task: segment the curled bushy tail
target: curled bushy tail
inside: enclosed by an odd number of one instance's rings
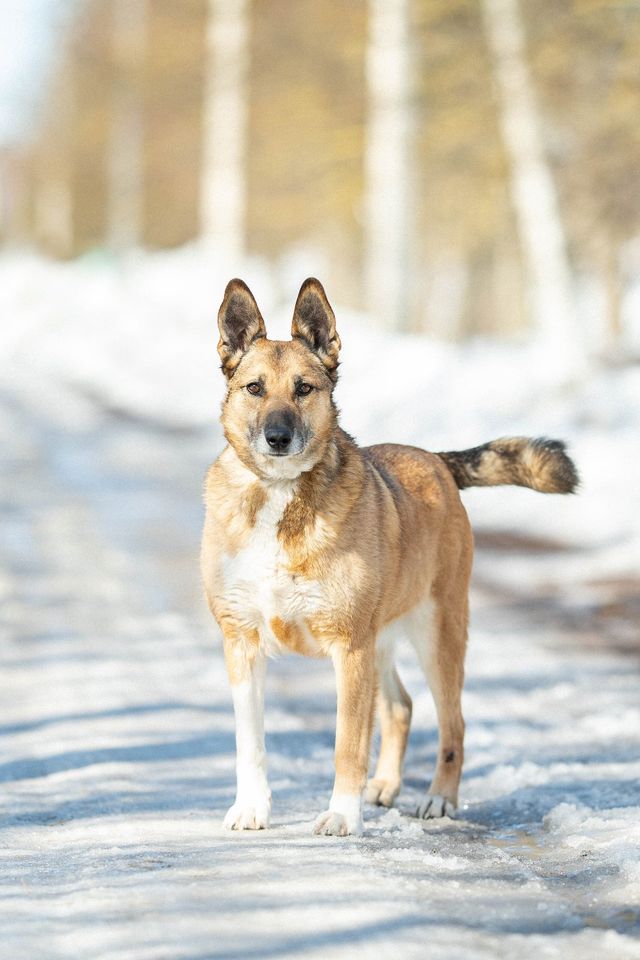
[[[438,453],[448,467],[460,489],[473,486],[490,486],[507,484],[525,486],[544,493],[573,493],[579,481],[575,465],[565,451],[565,445],[562,441],[543,438],[510,437],[498,439],[474,448],[462,451]]]

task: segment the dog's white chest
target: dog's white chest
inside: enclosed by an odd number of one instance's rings
[[[245,628],[258,630],[262,644],[268,651],[278,649],[281,645],[274,629],[274,622],[295,626],[304,639],[309,652],[315,652],[313,640],[304,620],[319,610],[324,596],[319,583],[291,574],[289,567],[289,559],[278,537],[278,526],[284,511],[294,492],[289,485],[273,489],[264,505],[258,513],[246,545],[235,554],[223,556],[222,564],[225,604]]]

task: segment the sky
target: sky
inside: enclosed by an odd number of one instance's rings
[[[47,69],[53,58],[56,27],[69,6],[69,0],[0,0],[0,145],[19,139],[28,132],[29,120],[38,101],[38,93]]]

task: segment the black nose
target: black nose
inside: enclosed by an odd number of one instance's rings
[[[277,453],[285,453],[290,446],[293,435],[292,431],[288,425],[282,421],[267,425],[264,430],[265,439],[272,450]]]

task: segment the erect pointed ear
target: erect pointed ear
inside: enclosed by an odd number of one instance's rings
[[[218,352],[222,362],[222,369],[227,379],[232,376],[240,361],[253,341],[267,336],[264,322],[252,293],[243,281],[237,278],[231,280],[226,287],[224,298],[218,314],[218,323],[220,334]]]
[[[301,340],[317,355],[324,365],[331,379],[335,381],[337,377],[338,358],[341,342],[336,330],[336,323],[334,314],[321,283],[316,278],[308,278],[302,285],[295,305],[291,331],[292,337]]]

